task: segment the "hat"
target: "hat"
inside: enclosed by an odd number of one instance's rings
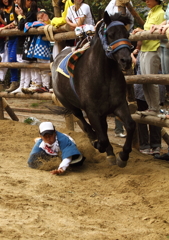
[[[51,122],[43,122],[39,125],[39,129],[40,135],[44,136],[46,133],[53,135],[52,134],[54,133],[55,129],[55,128]]]
[[[37,12],[40,13],[46,13],[47,15],[47,13],[45,9],[41,9]]]

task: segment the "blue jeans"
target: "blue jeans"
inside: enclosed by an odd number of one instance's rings
[[[17,50],[17,46],[18,38],[16,37],[17,38],[9,39],[8,44],[8,62],[17,62],[16,58]],[[18,81],[18,69],[10,69],[11,75],[11,82],[16,81]]]
[[[123,133],[124,132],[123,125],[123,124],[120,120],[116,119],[116,116],[115,119],[115,134]]]
[[[149,125],[149,130],[147,124],[144,124],[138,123],[138,130],[139,136],[140,150],[148,149],[153,148],[161,147],[161,127],[153,126],[154,125]],[[138,108],[138,111],[143,111],[147,109],[148,107],[146,101],[141,101],[143,100],[136,99]]]
[[[37,169],[38,168],[39,168],[42,163],[40,160],[41,159],[46,160],[44,161],[48,161],[50,160],[52,156],[48,155],[43,149],[39,148],[39,146],[42,141],[41,139],[37,141],[34,146],[32,150],[28,159],[28,163],[29,167]]]

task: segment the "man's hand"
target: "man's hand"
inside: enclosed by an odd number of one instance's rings
[[[160,27],[157,25],[152,25],[150,28],[150,33],[152,33],[157,29]]]
[[[140,28],[137,28],[133,30],[131,34],[137,34],[135,33],[140,32],[144,31],[144,30]]]
[[[116,0],[116,6],[121,6],[125,7],[127,3],[131,2],[129,1],[131,0]]]
[[[23,17],[23,10],[18,6],[16,7],[15,8],[15,13],[18,15],[22,15]]]
[[[64,170],[61,168],[57,170],[56,169],[49,172],[54,175],[55,174],[59,175],[60,174],[64,173]]]
[[[160,26],[159,31],[160,34],[165,34],[167,29],[169,28],[169,24],[164,25]]]

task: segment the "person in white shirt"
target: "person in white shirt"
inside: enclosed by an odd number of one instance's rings
[[[73,30],[77,27],[85,24],[94,25],[94,21],[91,13],[89,5],[84,3],[84,0],[72,0],[73,3],[74,1],[74,5],[69,7],[66,19],[67,24],[69,25],[72,30]]]
[[[113,14],[118,13],[118,6],[116,6],[116,0],[111,0],[107,6],[105,10],[110,15],[115,15]],[[131,23],[129,27],[129,33],[133,30],[134,22],[134,18],[126,6],[126,13],[129,17],[131,19]],[[133,5],[131,1],[130,0],[130,4]]]

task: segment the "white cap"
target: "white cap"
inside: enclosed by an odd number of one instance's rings
[[[51,134],[53,134],[55,130],[55,128],[51,122],[43,122],[39,125],[39,129],[40,135],[44,136],[46,133]]]

